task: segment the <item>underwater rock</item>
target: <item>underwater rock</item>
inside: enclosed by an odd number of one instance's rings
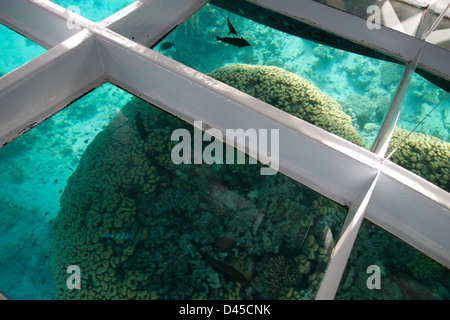
[[[407,263],[407,267],[409,268],[414,278],[421,280],[435,279],[440,278],[443,274],[444,270],[443,266],[442,266],[430,258],[419,252],[415,252],[412,259]]]
[[[378,131],[379,127],[380,126],[374,123],[369,123],[371,122],[364,124],[364,131],[365,131],[369,133]]]
[[[350,112],[354,113],[356,117],[355,122],[362,128],[368,123],[373,123],[376,119],[376,115],[377,105],[371,100],[365,96],[362,96],[358,94],[349,94],[341,104],[343,108],[346,113],[350,114]]]
[[[231,237],[221,237],[214,241],[214,246],[218,248],[223,250],[227,250],[231,248],[235,245],[235,237],[233,236],[229,236]]]

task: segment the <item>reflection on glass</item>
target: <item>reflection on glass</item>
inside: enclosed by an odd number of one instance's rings
[[[160,42],[154,49],[182,63],[214,77],[230,85],[357,144],[369,148],[375,139],[405,69],[403,65],[364,56],[314,42],[277,30],[211,4],[207,4]],[[286,21],[286,28],[290,29],[289,20],[277,14],[264,12],[268,23],[275,21]],[[308,29],[309,35],[314,36],[316,32]]]
[[[397,0],[313,0],[315,1],[338,9],[367,20],[371,22],[377,22],[384,26],[396,29],[411,35],[415,35],[417,29],[421,21],[423,10],[419,8]]]
[[[194,141],[172,139],[173,133],[180,129],[194,139],[197,133],[193,127],[134,97],[94,140],[82,155],[78,166],[69,179],[61,198],[61,209],[55,222],[55,276],[56,296],[61,299],[311,299],[315,297],[334,244],[333,235],[338,235],[346,210],[279,173],[265,176],[260,174],[261,164],[252,164],[247,156],[243,165],[234,161],[223,164],[174,164],[173,152],[182,142],[191,147]],[[66,286],[68,265],[75,265],[80,268],[81,290],[69,290]],[[207,150],[212,141],[203,141],[202,150]],[[188,157],[194,154],[181,152],[174,153]]]
[[[445,91],[432,84],[417,74],[414,74],[403,105],[401,114],[388,149],[388,154],[398,146],[400,146],[391,158],[392,161],[413,172],[442,188],[450,193],[450,146],[449,142],[450,136],[450,98]]]
[[[15,69],[46,51],[46,49],[36,44],[30,40],[0,24],[0,77],[9,72]]]
[[[100,0],[94,1],[84,0],[75,2],[71,0],[49,0],[51,1],[94,22],[98,22],[104,19],[123,8],[137,0]]]
[[[425,39],[434,44],[447,50],[450,50],[450,40],[448,36],[450,31],[450,7],[446,12],[444,17],[439,22],[438,18],[447,7],[449,1],[437,1],[436,6],[436,10],[431,20],[433,24],[437,23],[437,25],[433,32]]]
[[[429,258],[388,233],[364,219],[339,288],[336,299],[347,300],[361,300],[365,299],[386,300],[450,300],[450,273],[448,269]]]
[[[53,265],[52,245],[54,221],[60,209],[59,201],[70,175],[76,170],[81,156],[97,134],[132,96],[109,84],[105,84],[77,101],[4,147],[0,151],[0,181],[0,259],[0,291],[11,299],[55,299],[55,292],[52,269]]]

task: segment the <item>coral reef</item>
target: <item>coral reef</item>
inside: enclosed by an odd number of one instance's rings
[[[424,280],[440,278],[442,276],[444,269],[442,266],[426,256],[416,251],[411,260],[407,264],[415,278],[420,280]]]
[[[176,165],[169,159],[175,142],[170,139],[174,129],[184,128],[193,134],[193,127],[134,97],[103,131],[98,134],[85,151],[77,168],[70,178],[61,198],[61,209],[55,222],[54,267],[57,298],[64,299],[254,299],[275,297],[281,299],[304,298],[314,297],[323,276],[333,244],[329,238],[329,234],[339,234],[346,210],[280,174],[269,176],[259,176],[260,165]],[[352,126],[350,117],[345,114],[339,104],[308,82],[279,68],[236,65],[224,67],[213,73],[241,89],[313,123],[360,144],[361,139]],[[437,140],[428,140],[412,135],[406,142],[406,146],[426,151],[423,166],[402,148],[393,159],[399,162],[415,163],[414,168],[425,175],[433,175],[438,182],[448,184],[448,173],[438,164],[448,162],[448,147]],[[229,282],[219,268],[214,268],[206,261],[220,261],[219,266],[231,267],[249,279],[248,283]],[[66,288],[67,268],[71,265],[79,265],[81,272],[81,290],[70,290]],[[128,233],[130,238],[120,239],[103,235]],[[197,242],[204,254],[200,256],[190,240]],[[393,142],[404,136],[401,130],[397,130]],[[219,245],[224,238],[229,244]],[[275,273],[284,270],[281,275]]]
[[[273,298],[279,298],[281,291],[285,288],[290,288],[294,286],[299,279],[300,275],[298,271],[294,260],[283,256],[275,256],[269,260],[264,269],[264,274],[267,285],[266,286],[266,291],[269,296]]]
[[[367,99],[363,99],[358,95],[349,95],[344,103],[344,110],[336,100],[328,96],[308,81],[298,76],[277,67],[255,66],[240,64],[231,64],[212,72],[211,76],[257,98],[352,142],[360,146],[365,146],[363,138],[358,134],[353,125],[351,117],[343,111],[352,109],[355,121],[371,133],[376,133],[377,125],[373,122],[382,116],[377,114],[378,109],[374,103]],[[445,190],[450,191],[449,173],[450,163],[449,143],[428,135],[417,133],[412,133],[403,146],[391,157],[392,161],[417,174]],[[398,127],[394,131],[390,144],[389,151],[396,147],[409,132]]]
[[[237,165],[233,166],[215,165],[174,165],[170,159],[171,150],[176,143],[170,140],[173,129],[184,128],[193,132],[192,127],[136,98],[131,100],[103,131],[96,136],[83,155],[76,170],[70,178],[61,198],[61,209],[55,222],[54,265],[57,298],[64,299],[248,299],[263,297],[268,291],[274,293],[273,281],[264,276],[265,264],[273,255],[286,262],[292,275],[308,275],[323,272],[329,255],[315,242],[326,225],[338,230],[346,211],[282,175],[259,176],[260,165]],[[188,241],[194,238],[209,258],[229,266],[243,274],[251,282],[243,284],[226,280],[223,273],[211,267]],[[279,282],[278,291],[291,287],[303,297],[311,297],[317,288],[317,280],[306,278],[302,289],[292,281]],[[81,272],[81,290],[70,290],[66,288],[67,268],[71,265],[79,265]],[[124,232],[131,236],[121,239],[113,236]],[[298,295],[288,294],[286,298]]]
[[[392,161],[409,170],[424,178],[443,189],[450,192],[450,144],[446,142],[431,136],[413,132],[407,139],[409,132],[403,129],[396,127],[389,145],[388,154],[406,138],[406,139],[397,151],[391,158]]]
[[[368,123],[372,123],[376,121],[377,105],[373,101],[366,97],[358,94],[348,94],[344,101],[340,101],[344,111],[351,116],[355,124],[362,128]]]
[[[328,226],[338,231],[345,215],[345,210],[282,175],[259,176],[260,165],[176,165],[169,159],[175,142],[170,139],[174,129],[185,128],[193,133],[194,128],[136,98],[131,100],[103,131],[96,136],[83,155],[76,170],[70,178],[61,198],[61,209],[55,222],[54,265],[57,298],[64,299],[248,299],[266,297],[272,282],[263,276],[266,262],[274,256],[289,262],[289,269],[293,276],[305,275],[302,287],[297,283],[282,281],[278,291],[291,287],[304,298],[313,297],[318,285],[317,274],[323,273],[329,255],[320,243],[323,229]],[[249,278],[249,284],[227,280],[220,268],[213,268],[207,260],[220,262],[219,266],[228,266]],[[66,288],[67,268],[71,265],[79,265],[81,272],[81,290],[70,290]],[[199,255],[197,249],[189,242],[194,239],[206,256]],[[122,239],[113,235],[124,233],[131,236]]]
[[[342,109],[338,102],[324,93],[310,82],[294,74],[277,67],[267,66],[259,66],[240,64],[232,64],[221,68],[212,72],[211,76],[263,101],[271,104],[287,112],[319,127],[346,139],[360,146],[364,146],[364,142],[354,129],[351,119]]]

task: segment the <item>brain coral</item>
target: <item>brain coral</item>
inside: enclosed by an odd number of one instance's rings
[[[310,82],[296,75],[277,67],[239,64],[231,64],[212,72],[211,76],[246,93],[339,136],[356,144],[364,147],[364,143],[361,137],[355,130],[352,124],[351,117],[346,114],[338,102],[321,91]],[[448,143],[434,137],[413,132],[401,148],[391,157],[392,161],[417,174],[445,190],[450,191],[450,148]],[[389,153],[409,132],[397,127],[394,131],[390,144]]]
[[[170,156],[172,147],[170,126],[180,128],[180,121],[138,99],[134,99],[128,103],[103,131],[96,136],[83,155],[76,170],[69,179],[61,199],[61,209],[55,222],[55,259],[54,266],[57,297],[61,299],[150,299],[156,297],[173,284],[180,288],[171,298],[184,298],[176,295],[189,291],[183,289],[183,282],[193,290],[196,286],[189,283],[202,278],[192,267],[192,263],[185,257],[186,243],[180,240],[180,233],[193,231],[184,229],[183,223],[195,208],[185,205],[183,195],[189,196],[192,201],[196,198],[189,185],[184,185],[182,191],[178,190],[182,185],[168,168],[171,164]],[[80,266],[81,290],[68,290],[66,286],[67,275],[66,270],[69,265]],[[128,238],[115,240],[114,235],[128,233]],[[176,212],[183,206],[180,214]],[[176,230],[175,225],[182,226]]]
[[[410,132],[396,126],[389,144],[388,154],[406,138],[402,145],[391,158],[392,161],[424,178],[443,189],[450,192],[450,144],[437,138],[431,136],[413,132],[407,139],[406,137]]]
[[[332,133],[337,135],[358,145],[364,147],[364,142],[360,135],[356,132],[352,124],[351,117],[344,113],[342,108],[336,100],[324,93],[310,82],[304,79],[299,76],[277,67],[271,66],[262,66],[239,64],[231,64],[212,72],[211,76],[246,93]]]

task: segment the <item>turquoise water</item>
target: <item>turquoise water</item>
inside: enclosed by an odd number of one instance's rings
[[[43,123],[17,139],[0,150],[0,165],[3,169],[1,173],[0,196],[0,214],[2,221],[0,225],[0,290],[11,299],[55,299],[53,276],[53,223],[60,209],[60,197],[70,176],[76,169],[80,158],[91,141],[109,122],[132,97],[111,84],[105,84],[61,111]]]
[[[135,1],[136,0],[94,0],[84,0],[75,2],[70,0],[50,0],[53,2],[90,20],[94,22],[98,22],[104,19]]]
[[[73,298],[74,294],[64,289],[67,265],[75,263],[91,271],[82,273],[82,298],[213,298],[218,299],[313,298],[325,269],[329,253],[324,249],[329,229],[336,239],[346,210],[281,175],[264,178],[254,174],[253,166],[190,166],[175,168],[168,161],[170,133],[176,128],[191,128],[111,84],[104,84],[0,150],[0,211],[0,291],[13,299],[40,299]],[[208,4],[154,49],[207,74],[226,65],[237,63],[277,66],[303,77],[340,102],[364,141],[369,145],[377,133],[363,130],[367,123],[381,124],[384,113],[376,111],[389,105],[405,66],[353,54],[298,38],[266,27]],[[364,224],[338,299],[418,298],[422,288],[427,287],[425,298],[449,299],[448,270],[442,272],[436,282],[437,268],[415,256],[414,251],[373,226]],[[419,76],[415,76],[409,90],[399,126],[409,129],[444,97],[444,92]],[[252,274],[254,287],[237,287],[233,281],[227,282],[204,261],[196,248],[189,243],[189,239],[197,241],[209,256]],[[366,274],[364,268],[373,263],[379,264],[398,284],[389,283],[393,289],[378,295],[362,290]],[[448,141],[447,100],[417,130]],[[86,2],[79,2],[82,15],[98,22],[131,2]],[[251,46],[240,48],[217,41],[215,36],[228,36],[228,16],[239,34],[250,42]],[[1,58],[18,66],[24,62],[22,52],[31,46],[29,41],[14,41],[18,48]],[[101,273],[102,263],[119,266],[120,272]],[[126,160],[123,171],[101,159]],[[121,232],[133,234],[133,239],[118,240],[107,237]],[[424,271],[413,267],[410,261],[423,261]],[[281,276],[282,289],[271,277]],[[154,190],[147,182],[159,179]],[[224,204],[217,194],[232,200]],[[231,240],[235,240],[230,248],[222,249]],[[397,253],[397,257],[393,266],[389,260]],[[415,285],[419,293],[407,291]],[[366,246],[368,239],[377,250]],[[277,274],[277,268],[284,269],[284,274]],[[264,216],[256,225],[262,209]],[[296,269],[302,277],[292,276]],[[65,7],[72,3],[59,1]],[[88,292],[101,292],[91,297]]]
[[[15,69],[29,61],[46,51],[47,50],[3,25],[0,25],[0,76],[1,76]]]

